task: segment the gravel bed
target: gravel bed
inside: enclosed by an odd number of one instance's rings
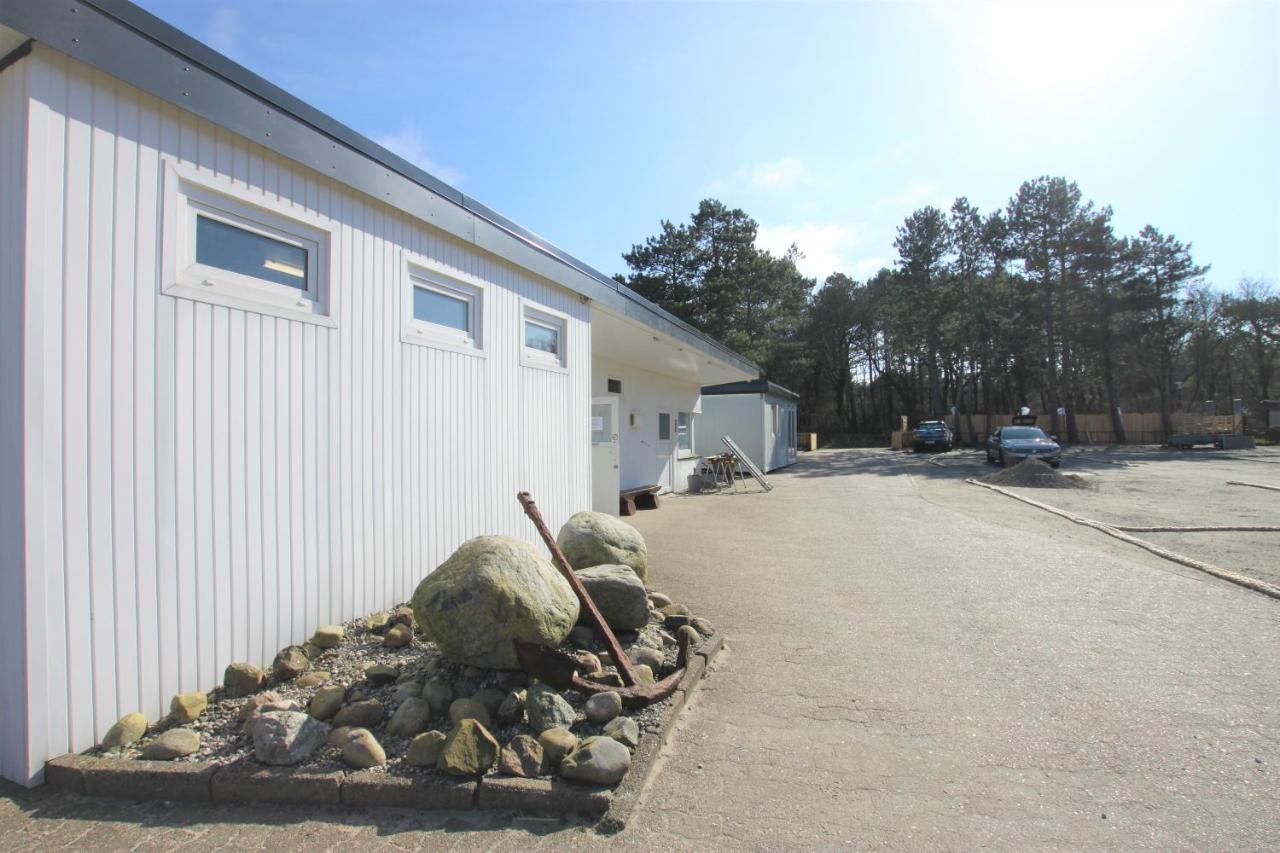
[[[456,699],[486,688],[507,692],[524,688],[528,678],[522,672],[503,672],[459,666],[444,658],[435,645],[416,632],[412,644],[398,649],[383,646],[383,634],[369,628],[365,617],[345,623],[345,638],[336,648],[324,650],[311,660],[311,670],[331,673],[328,681],[312,687],[299,687],[295,681],[279,681],[270,674],[262,690],[275,692],[284,700],[296,700],[304,712],[315,693],[324,686],[339,684],[347,688],[349,704],[354,690],[381,702],[387,710],[381,723],[369,729],[386,752],[386,764],[372,770],[402,776],[422,777],[442,774],[434,768],[411,766],[405,759],[411,738],[388,735],[385,728],[400,701],[396,699],[398,685],[409,680],[422,683],[431,678],[443,678],[453,686]],[[200,747],[196,753],[174,761],[194,761],[261,766],[255,757],[252,740],[243,730],[238,715],[246,699],[225,697],[221,687],[208,694],[209,706],[189,727],[200,734]],[[621,632],[618,640],[626,652],[642,645],[664,651],[664,668],[655,676],[660,679],[673,671],[678,653],[673,633],[662,627],[662,614],[653,611],[650,623],[638,632]],[[109,750],[97,747],[87,753],[137,759],[149,742],[177,724],[167,718],[149,727],[145,737],[125,747]],[[313,772],[348,771],[352,769],[340,760],[340,749],[325,745],[295,769]],[[622,715],[634,719],[642,731],[657,731],[670,703],[669,699],[637,709],[623,709]],[[586,721],[581,709],[587,698],[572,690],[560,693],[579,712],[571,731],[581,739],[602,733],[603,726]],[[400,669],[399,681],[376,687],[364,679],[363,670],[371,664],[386,664]],[[519,734],[537,735],[523,719],[517,724],[501,724],[495,718],[489,732],[503,745]],[[560,650],[572,654],[580,651],[605,652],[604,644],[595,639],[582,648],[565,641]],[[432,720],[426,729],[447,733],[451,727],[447,714]]]

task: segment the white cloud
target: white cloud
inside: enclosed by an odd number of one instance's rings
[[[857,280],[864,280],[873,276],[883,268],[892,267],[892,262],[882,257],[875,256],[856,259],[846,272],[851,277]]]
[[[930,203],[937,205],[936,199],[939,194],[938,188],[933,184],[921,181],[914,181],[909,183],[898,192],[878,199],[873,203],[876,208],[885,208],[900,209],[909,211]]]
[[[804,275],[816,278],[820,281],[835,271],[853,275],[849,253],[863,241],[866,230],[864,225],[824,224],[809,223],[800,225],[759,226],[755,244],[760,248],[781,256],[794,243],[805,256],[798,261],[798,267]]]
[[[810,182],[811,174],[801,159],[790,154],[774,161],[764,161],[742,167],[729,177],[715,181],[712,186],[713,193],[720,193],[728,191],[750,190],[768,192],[773,191],[785,191]]]
[[[238,10],[228,7],[218,7],[214,11],[204,31],[204,40],[215,49],[223,54],[234,58],[239,52],[241,37],[241,22]]]
[[[448,184],[456,186],[462,183],[463,179],[462,173],[433,159],[429,154],[425,136],[416,128],[405,124],[398,132],[373,137],[373,141],[395,153]]]

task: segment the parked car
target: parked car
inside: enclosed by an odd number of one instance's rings
[[[918,424],[914,432],[913,443],[913,450],[917,452],[927,449],[947,451],[951,450],[953,446],[953,433],[943,421],[926,421]]]
[[[999,426],[987,440],[987,462],[999,462],[1002,467],[1018,463],[1028,457],[1040,458],[1054,468],[1058,468],[1061,460],[1061,446],[1052,438],[1044,433],[1038,426]]]

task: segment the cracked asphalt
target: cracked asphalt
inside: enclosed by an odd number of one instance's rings
[[[1279,849],[1280,828],[1280,602],[1202,574],[961,481],[966,472],[885,450],[820,451],[772,477],[773,493],[664,497],[663,509],[634,517],[651,546],[651,584],[712,618],[729,636],[729,648],[684,716],[638,813],[623,834],[604,839],[582,826],[517,816],[119,803],[4,788],[0,803],[0,849],[338,849],[518,849],[618,847],[624,849],[905,849],[910,850]]]

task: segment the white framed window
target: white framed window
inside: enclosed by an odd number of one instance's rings
[[[522,309],[521,342],[522,362],[529,366],[557,369],[564,369],[566,365],[567,335],[567,317],[556,312],[525,302]]]
[[[667,412],[658,412],[658,441],[663,442],[671,442],[671,414]]]
[[[483,355],[485,283],[455,270],[448,270],[442,265],[430,259],[405,252],[403,265],[405,326],[402,338],[404,342],[475,355]]]
[[[167,160],[164,166],[163,294],[333,326],[329,309],[329,261],[332,227],[313,215],[303,213],[227,179],[202,173]]]
[[[694,435],[693,415],[688,412],[678,412],[676,422],[676,444],[679,455],[684,456],[693,455]]]

